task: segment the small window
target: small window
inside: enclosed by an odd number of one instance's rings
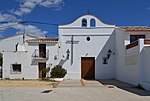
[[[21,64],[12,64],[11,73],[21,73]]]
[[[95,27],[96,25],[95,19],[92,18],[90,21],[90,27]]]
[[[84,17],[84,19],[82,19],[82,27],[87,27],[87,21]]]
[[[130,35],[130,43],[131,43],[141,38],[145,38],[145,35]]]

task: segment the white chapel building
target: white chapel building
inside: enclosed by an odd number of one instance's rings
[[[27,34],[17,34],[1,39],[0,40],[0,51],[3,55],[3,63],[2,70],[3,78],[7,78],[16,79],[20,78],[29,79],[38,79],[43,77],[42,70],[43,68],[50,67],[52,68],[57,65],[60,65],[67,70],[67,73],[64,79],[116,79],[134,85],[140,85],[146,89],[150,90],[150,39],[149,41],[150,35],[150,27],[144,26],[124,26],[124,27],[107,24],[103,22],[97,17],[93,15],[88,14],[79,17],[74,21],[68,24],[58,26],[58,34],[59,34],[58,38],[49,38],[39,37]]]

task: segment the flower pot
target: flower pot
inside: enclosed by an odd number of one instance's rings
[[[54,78],[55,81],[63,81],[63,78]]]

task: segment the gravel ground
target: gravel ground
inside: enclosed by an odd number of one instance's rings
[[[0,87],[52,87],[56,82],[47,81],[33,80],[0,80]]]

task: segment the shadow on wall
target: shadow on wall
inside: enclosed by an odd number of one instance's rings
[[[32,65],[38,65],[39,62],[44,62],[44,63],[48,61],[46,60],[39,60],[41,61],[32,59],[31,64]]]
[[[66,61],[68,60],[66,56],[65,60],[61,59],[58,65],[61,66],[63,66]]]
[[[37,65],[38,63],[38,61],[35,61],[33,58],[31,64],[32,65]]]
[[[137,88],[137,87],[123,82],[116,80],[100,80],[99,82],[106,86],[108,86],[108,89],[110,85],[114,86],[121,89],[129,92],[140,96],[150,96],[150,92],[146,91],[142,89]]]
[[[115,53],[115,33],[113,32],[102,48],[102,49],[98,55],[95,61],[96,61],[95,64],[96,62],[95,67],[96,65],[96,71],[98,71],[96,75],[97,78],[95,79],[110,79],[114,78],[115,64],[115,55],[114,57]],[[109,57],[108,56],[108,51],[110,51],[111,49],[111,53]]]

